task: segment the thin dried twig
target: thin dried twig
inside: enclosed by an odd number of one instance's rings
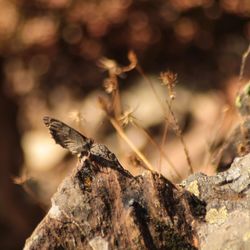
[[[162,148],[153,138],[146,129],[141,126],[136,122],[134,122],[133,125],[138,129],[143,132],[143,133],[150,142],[160,153],[160,158],[163,157],[167,162],[170,166],[172,170],[179,179],[182,179],[181,175],[180,175],[176,169],[176,168],[173,163],[167,155]]]
[[[167,118],[169,115],[169,110],[165,120],[164,130],[161,143],[161,148],[163,148],[166,143],[167,138],[167,134],[170,123]],[[159,165],[161,169],[162,161],[162,155],[160,155],[159,164]],[[172,98],[170,101],[170,106],[171,104]]]
[[[170,97],[169,107],[173,106],[172,105],[172,100],[173,102],[176,96],[175,93],[175,87],[177,83],[177,74],[175,74],[168,70],[169,71],[163,72],[161,72],[160,76],[161,82],[162,80],[162,85],[167,86],[168,90],[168,93]],[[167,136],[168,128],[170,123],[166,117],[163,136],[162,138],[161,147],[162,147],[165,145]],[[160,155],[159,165],[161,166],[161,157]],[[169,108],[168,113],[166,116],[167,118],[169,115],[170,110]]]
[[[250,42],[245,52],[242,54],[241,63],[239,75],[238,82],[239,85],[236,95],[237,98],[239,96],[242,85],[241,87],[241,83],[243,79],[244,73],[247,57],[249,56],[250,52]]]
[[[211,151],[212,146],[216,141],[216,139],[220,134],[225,123],[226,117],[228,120],[227,116],[230,117],[228,114],[229,110],[230,110],[229,107],[225,107],[220,114],[220,117],[218,118],[218,122],[217,122],[212,130],[211,130],[212,132],[209,137],[210,138],[207,143],[207,148],[206,153],[204,157],[202,166],[206,167],[213,163],[214,165],[213,161],[216,162],[212,159],[216,157],[217,157],[218,160],[220,160],[220,156],[216,154],[222,153],[217,150]],[[232,117],[231,120],[229,123],[228,127],[230,128],[232,123]],[[220,147],[223,148],[223,145]]]
[[[166,72],[162,72],[160,75],[160,78],[162,82],[162,85],[167,86],[168,90],[168,95],[170,99],[170,101],[169,102],[167,98],[166,101],[168,108],[168,115],[171,115],[173,122],[172,126],[176,134],[179,138],[183,147],[184,151],[187,161],[189,168],[189,172],[192,173],[193,173],[193,169],[190,156],[184,139],[177,119],[173,111],[172,106],[172,102],[175,98],[175,91],[174,89],[176,85],[177,81],[177,74],[174,73],[168,70]],[[169,123],[168,119],[166,117],[166,123]],[[166,136],[165,134],[164,139],[165,140]],[[166,133],[165,130],[164,133]],[[164,142],[164,141],[162,142],[163,144]]]
[[[164,114],[166,113],[166,109],[164,104],[161,100],[161,99],[156,90],[152,82],[148,76],[147,78],[147,76],[140,65],[138,64],[137,63],[136,69],[139,73],[149,85],[153,92],[153,93],[155,96]]]
[[[161,142],[161,148],[163,148],[166,143],[167,135],[169,124],[167,121],[167,118],[164,126],[164,130]],[[159,163],[160,169],[162,164],[162,162],[161,164],[162,160],[162,155],[160,155]]]
[[[105,112],[109,120],[113,126],[116,130],[118,134],[129,146],[134,152],[142,161],[145,165],[147,169],[152,171],[155,172],[154,168],[149,162],[144,155],[140,152],[129,138],[128,138],[120,124],[123,121],[121,120],[116,120],[116,118],[113,118],[111,115],[109,104],[107,101],[100,97],[99,98],[99,103],[101,106],[101,107]],[[129,122],[128,120],[127,122]]]
[[[167,110],[164,104],[161,100],[161,99],[156,90],[152,82],[148,76],[147,78],[147,76],[138,62],[136,67],[137,71],[141,74],[145,81],[148,83],[152,90],[157,100],[160,105],[163,112],[165,115],[167,112]],[[174,74],[171,82],[173,83],[171,90],[172,90],[171,99],[174,99],[175,95],[173,89],[177,81],[177,78]],[[166,124],[164,131],[164,134],[161,146],[161,152],[165,152],[162,150],[162,146],[165,141],[166,141],[166,137],[168,129],[168,125]],[[180,177],[180,176],[177,172],[175,168],[176,167],[173,167],[175,170],[176,174]],[[162,153],[160,156],[160,165],[161,163],[161,159]],[[173,164],[171,165],[173,166]]]
[[[122,122],[123,126],[128,126],[126,125],[130,124],[136,128],[136,129],[140,130],[149,141],[160,153],[160,157],[162,157],[163,156],[174,172],[176,176],[180,179],[182,179],[180,175],[177,171],[176,168],[172,162],[166,154],[162,148],[154,139],[147,130],[138,123],[133,115],[134,110],[126,110],[119,120]]]
[[[236,93],[236,107],[238,106],[237,103],[238,100],[240,100],[241,90],[242,85],[241,84],[243,79],[246,62],[248,55],[249,57],[250,51],[250,42],[246,50],[242,55],[240,69],[238,80],[239,87]],[[226,139],[225,140],[219,149],[216,153],[212,160],[214,161],[212,162],[214,166],[218,166],[220,160],[222,156],[223,151],[227,148],[230,143],[229,139]],[[238,112],[240,120],[240,130],[242,134],[243,142],[244,145],[246,145],[245,133],[244,122],[246,118],[246,117],[242,115],[240,114],[242,113]],[[227,137],[229,138],[229,136]]]
[[[247,58],[249,56],[250,52],[250,42],[246,50],[242,55],[241,65],[240,69],[239,78],[239,86],[238,91],[236,95],[238,97],[240,94],[240,88],[241,88],[240,84],[243,79],[244,72]],[[244,123],[246,119],[246,116],[242,115],[240,115],[240,130],[242,135],[243,141],[242,140],[243,145],[247,145],[247,143],[245,131]]]
[[[250,42],[247,49],[243,54],[242,57],[240,70],[239,77],[239,82],[241,82],[243,78],[245,68],[247,57],[249,56],[250,52]]]
[[[109,119],[111,123],[121,137],[129,146],[142,161],[144,163],[148,170],[153,171],[151,172],[156,172],[156,171],[152,165],[149,162],[146,158],[136,147],[133,143],[127,136],[124,132],[120,125],[119,124],[114,118],[110,117],[109,118]]]
[[[112,95],[112,102],[114,114],[114,115],[117,121],[121,114],[121,101],[119,87],[118,80],[118,76],[126,72],[128,72],[132,70],[136,67],[137,63],[137,58],[134,52],[133,51],[129,51],[128,55],[129,65],[127,66],[119,66],[117,62],[113,60],[106,58],[100,58],[98,66],[108,71],[109,75],[109,76],[104,82],[104,86],[105,90],[107,93]]]
[[[166,100],[167,106],[168,104],[169,111],[174,122],[173,127],[174,130],[176,134],[179,138],[183,147],[184,151],[187,161],[189,167],[189,171],[192,175],[193,171],[194,173],[193,169],[190,156],[184,139],[178,121],[176,117],[168,100]]]

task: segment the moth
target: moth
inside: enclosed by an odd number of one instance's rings
[[[106,146],[102,144],[94,143],[94,140],[86,137],[82,134],[73,128],[66,124],[56,119],[46,116],[43,119],[44,123],[49,129],[50,133],[57,144],[70,151],[73,155],[77,155],[80,160],[85,156],[87,156],[91,159],[102,164],[108,163],[114,165],[120,165],[116,157]]]

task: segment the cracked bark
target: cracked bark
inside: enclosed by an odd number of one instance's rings
[[[121,166],[109,166],[108,162],[99,162],[89,158],[78,165],[73,171],[61,184],[52,198],[52,206],[48,213],[27,240],[24,249],[88,249],[92,250],[119,249],[223,249],[249,249],[250,245],[250,191],[250,154],[242,158],[236,158],[230,169],[215,176],[210,177],[199,173],[192,175],[179,186],[175,186],[161,175],[147,171],[142,175],[134,177],[121,170]]]

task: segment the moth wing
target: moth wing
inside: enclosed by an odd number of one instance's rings
[[[88,151],[92,143],[93,143],[91,139],[89,139],[77,131],[66,124],[56,119],[47,116],[43,118],[44,123],[49,129],[50,133],[57,144],[61,145],[62,147],[67,149],[73,154],[79,154],[79,153]]]

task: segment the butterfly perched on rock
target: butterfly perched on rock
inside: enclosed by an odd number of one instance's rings
[[[72,154],[77,155],[80,159],[87,155],[90,159],[102,164],[106,164],[104,163],[115,165],[120,165],[116,157],[106,146],[102,144],[94,143],[94,140],[88,138],[83,135],[79,132],[73,128],[62,122],[56,119],[46,116],[43,119],[45,124],[49,129],[52,136],[56,143],[60,145],[64,148],[69,150]]]
[[[49,129],[52,136],[56,143],[67,149],[73,154],[78,155],[76,156],[81,157],[88,154],[94,142],[93,140],[86,137],[71,127],[64,123],[56,119],[45,116],[43,120],[45,124]]]

